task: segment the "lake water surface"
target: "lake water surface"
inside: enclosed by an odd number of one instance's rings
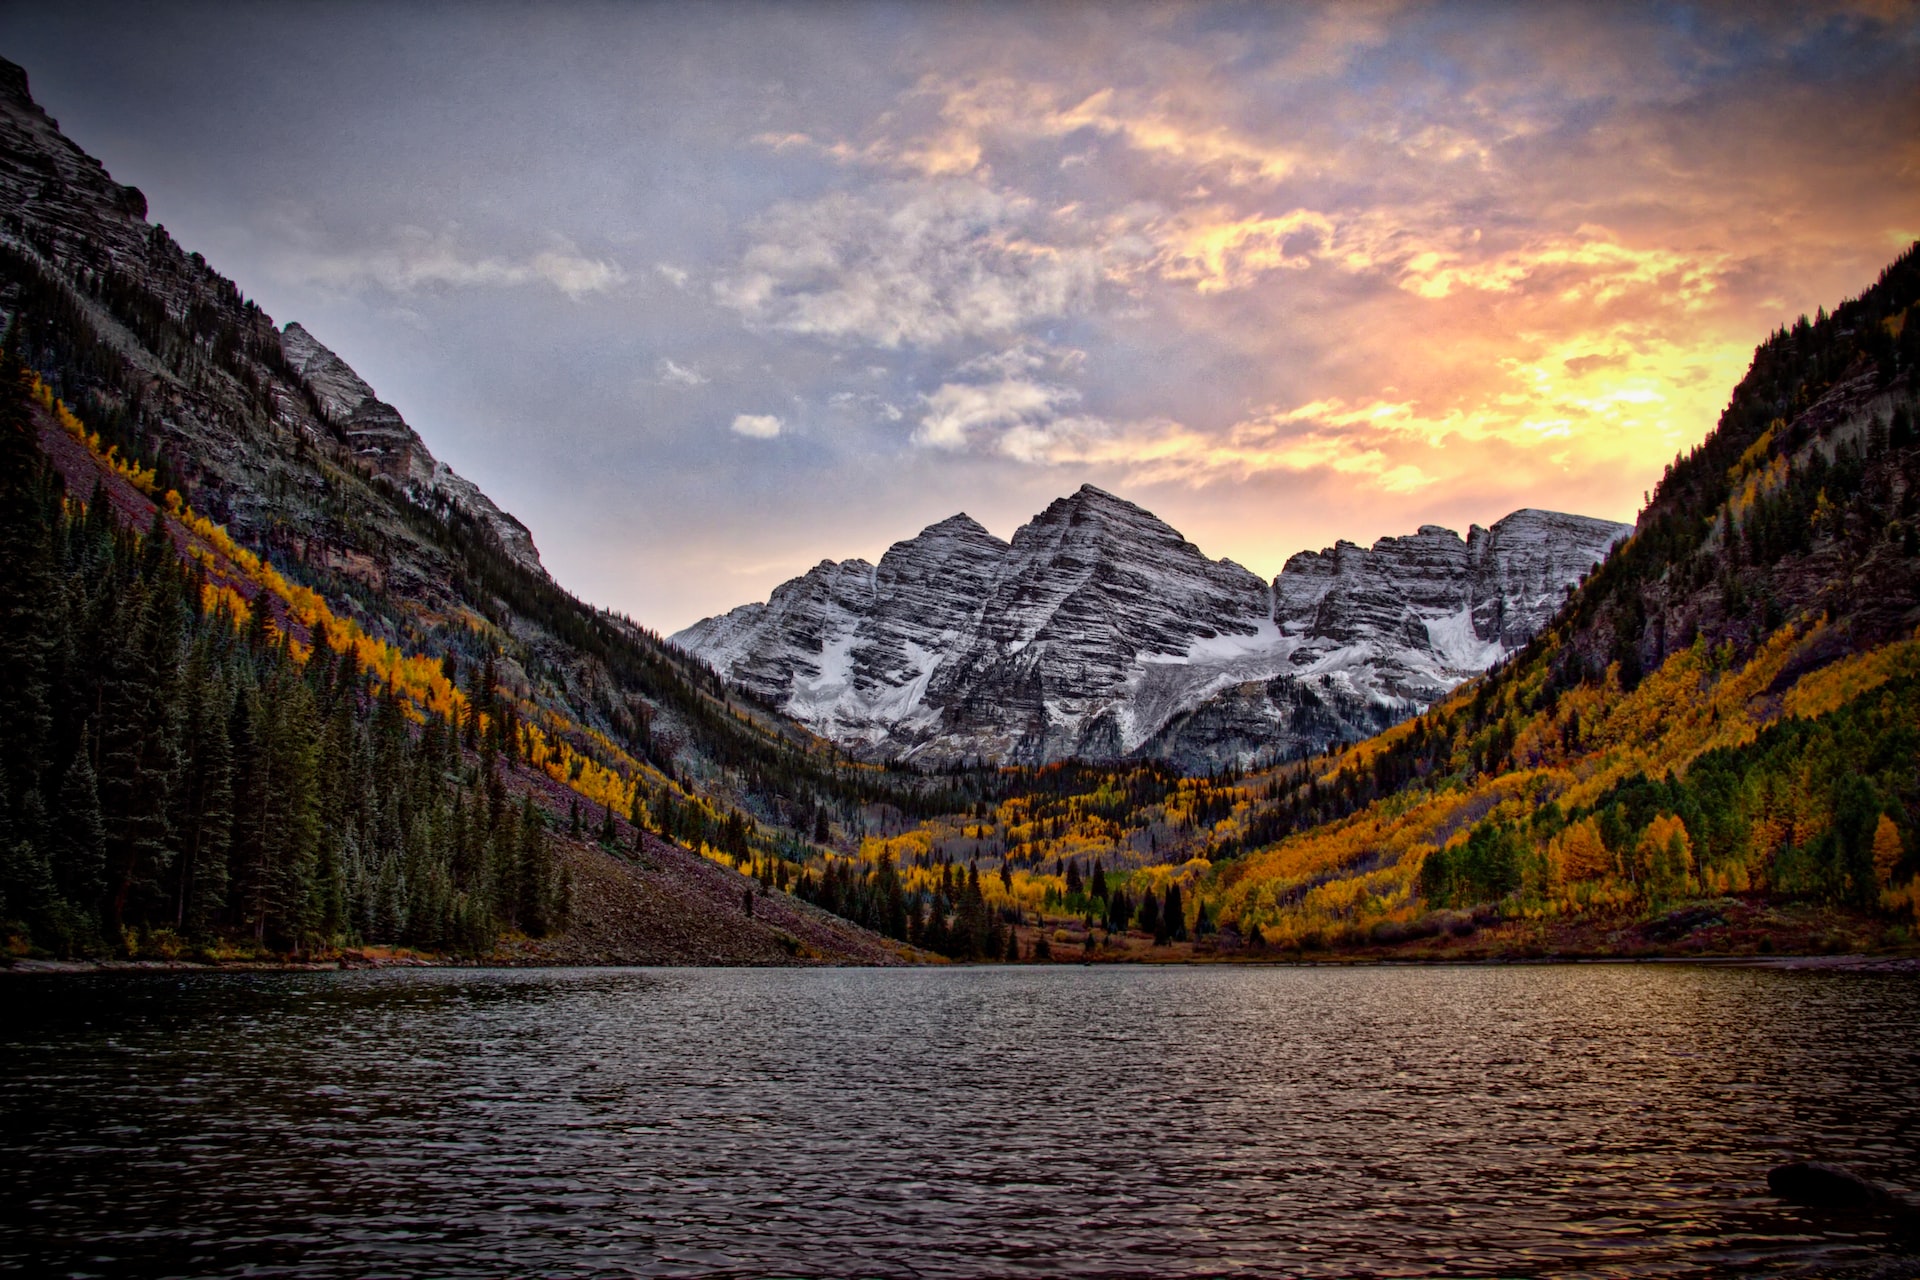
[[[17,978],[0,988],[0,1267],[35,1275],[542,1276],[611,1275],[1505,1275],[1920,1274],[1911,1240],[1775,1201],[1764,1187],[1769,1166],[1805,1154],[1841,1161],[1910,1192],[1920,1190],[1920,983],[1904,976],[1660,965],[1401,968],[407,971],[219,976]]]

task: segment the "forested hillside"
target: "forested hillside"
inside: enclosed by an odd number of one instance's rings
[[[410,726],[407,705],[393,686],[378,690],[350,654],[333,655],[321,628],[304,647],[196,562],[188,569],[162,516],[143,535],[120,524],[103,481],[85,503],[73,500],[37,454],[24,371],[15,360],[0,369],[0,533],[4,600],[6,825],[0,832],[7,914],[50,950],[85,951],[144,927],[150,945],[224,934],[287,950],[320,938],[371,937],[475,952],[506,928],[542,935],[562,923],[570,893],[550,847],[545,816],[524,796],[510,805],[491,758],[469,771],[462,762],[458,728],[436,711]]]
[[[871,813],[934,813],[964,802],[942,779],[849,764],[798,726],[731,700],[712,673],[628,620],[581,603],[543,572],[524,528],[433,458],[402,418],[302,330],[281,330],[231,283],[145,220],[145,200],[72,144],[31,100],[23,70],[0,61],[0,311],[7,336],[7,642],[17,657],[0,679],[5,771],[6,898],[0,913],[16,950],[121,950],[164,928],[202,947],[250,942],[268,950],[375,941],[478,951],[503,934],[541,934],[565,917],[567,897],[540,833],[553,825],[646,864],[639,828],[726,865],[809,856],[809,838],[843,839]],[[741,879],[713,928],[733,930]],[[703,888],[684,909],[709,914],[714,894]],[[226,778],[199,753],[230,753]]]

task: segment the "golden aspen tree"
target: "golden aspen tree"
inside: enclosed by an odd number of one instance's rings
[[[1893,874],[1902,854],[1902,843],[1898,829],[1890,817],[1883,813],[1879,818],[1873,835],[1872,846],[1873,863],[1877,881],[1882,890],[1893,888]]]
[[[1673,814],[1659,814],[1645,829],[1635,849],[1635,862],[1653,894],[1670,897],[1692,888],[1694,864],[1690,837],[1683,821]]]
[[[1594,820],[1590,816],[1572,824],[1553,838],[1548,847],[1548,859],[1552,883],[1557,887],[1604,878],[1611,867],[1611,856]]]

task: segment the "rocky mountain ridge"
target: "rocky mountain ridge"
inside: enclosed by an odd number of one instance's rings
[[[775,589],[769,600],[698,622],[670,639],[731,681],[861,755],[936,763],[978,759],[1035,764],[1066,758],[1164,757],[1191,768],[1282,755],[1364,736],[1408,716],[1526,642],[1629,526],[1578,516],[1524,509],[1466,537],[1432,525],[1410,536],[1296,554],[1271,584],[1231,560],[1212,560],[1157,516],[1088,484],[1001,540],[961,513],[891,546],[878,563],[827,561]]]
[[[505,512],[474,484],[434,457],[421,438],[392,406],[382,401],[348,364],[296,322],[289,322],[280,332],[281,352],[291,367],[303,378],[323,418],[364,469],[400,484],[412,501],[424,505],[445,504],[467,515],[489,530],[513,559],[532,571],[545,573],[530,532],[518,519]]]
[[[241,465],[247,452],[217,405],[228,389],[259,400],[278,426],[308,440],[345,443],[357,465],[400,485],[415,503],[457,511],[493,533],[508,554],[531,569],[542,570],[529,532],[468,481],[434,458],[416,432],[337,356],[295,323],[276,333],[270,319],[197,255],[184,252],[161,227],[146,223],[147,201],[139,189],[115,183],[100,162],[72,143],[30,95],[24,70],[0,60],[0,244],[53,278],[68,278],[77,286],[64,302],[80,312],[105,341],[149,376],[151,390],[169,399],[168,443],[189,474],[202,468],[237,496],[249,489]],[[224,330],[195,361],[199,378],[171,386],[166,351],[152,349],[167,321],[224,321]],[[158,303],[158,314],[117,315],[116,307],[138,291]],[[251,385],[244,376],[223,387],[235,357],[249,357],[260,366]],[[226,514],[245,526],[250,514],[244,501]]]

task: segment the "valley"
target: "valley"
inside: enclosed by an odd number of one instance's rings
[[[1635,527],[1527,508],[1461,536],[1442,527],[1294,555],[1272,582],[1201,551],[1147,510],[1089,483],[1003,540],[958,514],[866,561],[826,562],[771,595],[665,639],[570,595],[545,572],[530,530],[435,458],[402,416],[302,325],[275,323],[144,216],[144,201],[59,135],[13,67],[0,80],[9,410],[6,708],[10,824],[6,917],[12,955],[306,960],[378,951],[533,963],[768,963],[1580,954],[1912,948],[1915,919],[1916,565],[1914,251],[1858,298],[1766,339],[1715,433],[1670,466]]]

